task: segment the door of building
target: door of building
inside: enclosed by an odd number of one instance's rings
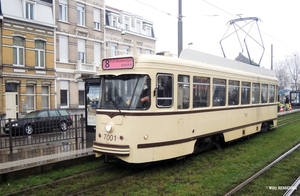
[[[19,112],[18,110],[18,106],[17,99],[18,93],[14,92],[7,92],[5,93],[6,103],[6,119],[11,118],[17,118],[17,113]]]

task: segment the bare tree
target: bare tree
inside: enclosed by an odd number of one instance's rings
[[[300,70],[300,65],[299,54],[295,53],[289,57],[285,59],[285,65],[288,69],[292,82],[292,90],[299,90],[298,89],[298,82]],[[294,88],[295,86],[295,89]]]
[[[279,86],[283,86],[286,87],[291,86],[292,88],[292,90],[298,90],[298,83],[300,71],[300,61],[298,52],[293,54],[287,57],[282,61],[275,62],[275,65],[274,65],[276,77],[278,78],[279,82]]]
[[[276,78],[278,79],[279,85],[280,86],[287,87],[289,85],[290,81],[289,73],[288,72],[285,66],[285,65],[284,61],[277,61],[279,62],[275,62],[274,67]]]

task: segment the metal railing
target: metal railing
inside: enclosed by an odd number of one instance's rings
[[[75,142],[75,148],[76,150],[84,148],[85,132],[85,123],[83,119],[83,114],[79,115],[74,115],[68,116],[68,119],[64,118],[55,117],[51,118],[27,119],[23,119],[22,122],[17,125],[16,126],[16,122],[20,122],[21,119],[1,119],[1,127],[0,150],[4,150],[9,151],[9,154],[13,154],[15,150],[20,148],[24,148],[31,145],[47,145],[51,143],[60,142],[68,142],[70,141]],[[33,128],[33,133],[29,134],[25,131],[26,125],[28,129]],[[63,126],[62,121],[66,122],[66,130],[60,126]],[[31,125],[29,128],[27,125]]]

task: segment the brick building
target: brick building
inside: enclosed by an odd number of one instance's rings
[[[0,34],[1,33],[1,82],[2,86],[1,91],[1,113],[6,115],[6,118],[15,118],[24,113],[39,109],[55,108],[55,82],[54,53],[55,49],[54,44],[55,29],[53,4],[52,0],[46,0],[32,1],[26,0],[22,1],[18,0],[1,0],[2,17]]]
[[[57,88],[57,107],[70,109],[71,113],[78,113],[82,112],[85,105],[84,94],[84,83],[82,78],[91,77],[97,73],[102,54],[104,31],[104,1],[98,0],[74,1],[76,0],[58,0],[58,4],[56,4],[56,22],[57,26],[56,37],[56,66],[57,78],[56,82]]]
[[[153,30],[153,24],[139,16],[107,6],[104,0],[88,0],[84,1],[74,0],[58,0],[56,7],[56,22],[57,26],[56,35],[56,67],[57,79],[56,83],[57,91],[57,108],[68,108],[71,113],[84,113],[85,102],[84,97],[84,79],[91,78],[97,74],[102,58],[118,55],[132,53],[135,43],[137,47],[137,53],[142,53],[155,54],[155,40]]]
[[[1,102],[0,117],[15,118],[34,110],[52,108],[67,108],[71,114],[77,113],[84,113],[85,102],[84,79],[93,77],[97,74],[102,58],[131,53],[135,47],[137,53],[155,54],[155,45],[156,39],[153,32],[153,23],[131,13],[104,5],[106,0],[0,0],[1,7],[0,12],[1,27],[0,32],[1,51],[0,60],[0,84]]]

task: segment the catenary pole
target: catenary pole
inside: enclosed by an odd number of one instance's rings
[[[178,3],[178,58],[182,50],[183,44],[183,34],[182,30],[183,32],[182,27],[183,29],[182,24],[182,0],[179,0]]]
[[[271,70],[273,70],[273,44],[271,44]]]

